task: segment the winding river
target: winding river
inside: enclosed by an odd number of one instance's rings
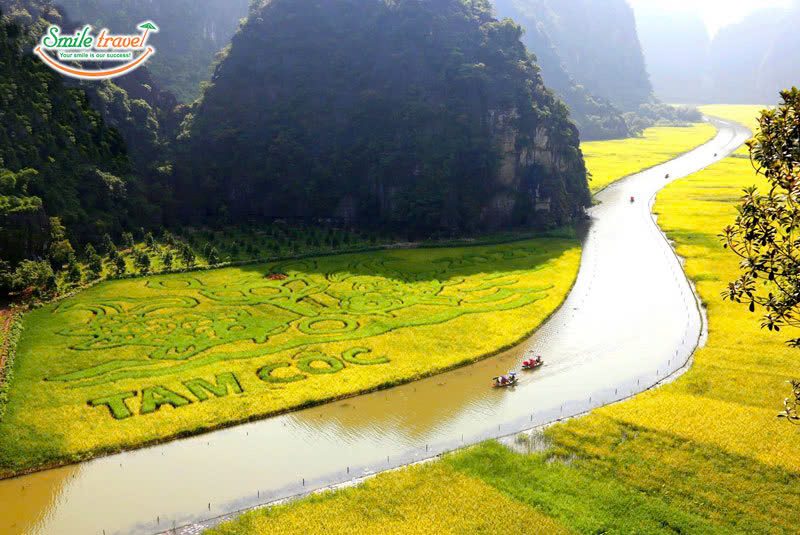
[[[672,161],[614,183],[595,197],[600,202],[590,210],[591,222],[585,236],[581,268],[575,286],[561,308],[525,343],[499,356],[454,371],[400,387],[170,443],[0,482],[0,535],[151,534],[178,528],[177,533],[199,533],[205,520],[430,457],[461,446],[517,432],[585,412],[645,390],[684,371],[703,334],[703,318],[695,295],[668,243],[650,214],[656,192],[670,181],[689,175],[732,153],[750,136],[749,130],[735,123],[709,118],[719,131],[712,141]],[[529,350],[545,356],[546,367],[523,376],[516,388],[502,391],[489,388],[490,378],[516,368]]]

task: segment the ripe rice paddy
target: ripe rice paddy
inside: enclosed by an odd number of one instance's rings
[[[735,216],[735,202],[744,187],[760,183],[747,159],[733,157],[670,185],[657,197],[658,220],[685,259],[685,271],[694,280],[709,316],[709,338],[705,347],[696,351],[693,368],[673,383],[620,404],[601,409],[588,416],[549,428],[545,433],[546,450],[528,455],[515,453],[493,441],[444,458],[442,465],[468,478],[448,486],[477,481],[490,486],[511,499],[577,533],[612,533],[793,534],[797,532],[796,508],[800,500],[800,432],[776,416],[788,391],[786,379],[797,376],[798,352],[782,342],[791,335],[760,330],[758,318],[743,306],[721,301],[720,292],[738,273],[738,259],[720,245],[717,235]],[[315,499],[336,500],[341,511],[364,501],[377,510],[395,499],[380,485],[364,485],[358,495],[352,490]],[[268,512],[258,511],[218,529],[217,534],[247,533],[243,526],[258,526],[265,534],[280,525],[282,533],[302,533],[303,529],[287,529]],[[713,114],[737,119],[752,127],[760,107],[715,108]],[[449,514],[446,506],[424,514],[419,523],[435,522],[438,516]],[[423,494],[407,490],[399,498],[403,504],[418,501]],[[328,516],[328,529],[343,529],[336,516]],[[279,514],[301,511],[302,503],[290,505]],[[399,471],[383,477],[403,479],[411,476]]]
[[[579,243],[570,239],[545,238],[504,245],[391,251],[312,258],[285,262],[104,282],[63,301],[34,310],[25,317],[6,414],[0,424],[0,476],[181,436],[420,378],[491,354],[523,340],[563,301],[576,276],[580,258]]]
[[[329,493],[311,497],[287,507],[259,510],[245,514],[234,524],[226,524],[209,531],[209,535],[250,535],[288,533],[343,535],[355,533],[428,534],[506,533],[540,535],[566,535],[573,532],[479,480],[465,475],[442,463],[436,463],[380,475],[362,486],[348,489],[335,494]],[[380,503],[373,501],[380,496]]]
[[[703,144],[715,136],[717,130],[709,123],[698,123],[687,127],[655,127],[646,129],[641,137],[616,140],[588,142],[581,144],[587,168],[592,175],[590,186],[592,193],[596,193],[617,180],[653,166],[662,163]]]

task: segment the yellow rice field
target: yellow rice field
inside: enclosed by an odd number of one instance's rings
[[[760,328],[758,316],[741,305],[723,301],[720,295],[727,283],[738,276],[738,258],[722,247],[717,234],[736,217],[735,206],[744,187],[755,184],[764,187],[765,181],[756,176],[748,159],[738,154],[702,172],[672,184],[659,194],[656,206],[660,225],[676,243],[678,253],[686,259],[685,270],[696,284],[709,315],[709,338],[707,344],[695,353],[693,368],[676,382],[627,402],[597,411],[592,416],[552,428],[550,435],[562,454],[582,456],[587,459],[582,469],[593,474],[601,473],[661,499],[687,503],[714,522],[728,525],[731,533],[796,533],[795,507],[800,499],[798,484],[800,480],[800,432],[776,416],[788,391],[787,379],[798,376],[798,352],[783,343],[792,333],[771,333]],[[705,107],[702,112],[736,120],[755,130],[760,106]]]
[[[736,202],[743,188],[759,182],[746,158],[731,157],[706,170],[671,184],[659,195],[656,207],[660,222],[686,261],[685,271],[694,280],[708,313],[710,335],[706,346],[696,351],[693,367],[674,383],[584,417],[551,427],[544,433],[551,446],[544,452],[523,456],[491,443],[448,457],[443,464],[489,485],[578,533],[610,533],[797,534],[797,505],[800,501],[800,430],[775,417],[788,393],[786,379],[798,376],[798,352],[782,343],[791,333],[771,333],[760,329],[757,316],[742,306],[723,301],[719,295],[729,280],[736,279],[738,259],[721,247],[717,234],[734,218]],[[383,488],[364,486],[358,500],[371,503],[375,509],[396,505],[393,493]],[[752,127],[760,107],[703,109],[707,113],[739,120]],[[305,533],[301,528],[277,523],[265,513],[248,517],[248,525],[283,533]],[[433,481],[425,481],[399,497],[403,505],[421,502]],[[418,521],[424,525],[450,513],[447,508],[425,509]],[[356,502],[351,490],[326,499],[342,499],[343,511]],[[234,522],[218,534],[248,533]],[[306,504],[295,504],[275,514],[299,513]],[[448,481],[447,492],[458,492],[450,486],[468,485],[468,481]],[[342,530],[338,520],[330,519],[326,527]],[[382,533],[386,531],[367,529],[366,533]],[[475,532],[467,528],[458,533]]]
[[[613,182],[627,176],[669,160],[698,146],[713,138],[717,130],[709,123],[698,123],[688,127],[655,127],[646,129],[641,137],[617,140],[586,142],[581,144],[587,168],[591,174],[590,186],[592,193],[596,193]]]
[[[63,301],[34,310],[25,317],[6,414],[0,424],[0,475],[176,437],[417,379],[494,353],[521,341],[561,304],[577,275],[581,250],[577,240],[545,238],[493,246],[383,251],[104,282]]]
[[[740,305],[722,301],[720,294],[727,283],[738,277],[738,259],[722,247],[716,235],[735,218],[735,204],[744,187],[755,184],[765,187],[765,182],[755,175],[748,159],[729,158],[707,170],[672,184],[659,194],[656,206],[660,225],[677,242],[677,252],[686,259],[685,271],[696,283],[710,316],[709,343],[696,352],[694,368],[679,381],[660,390],[643,395],[633,403],[622,404],[600,412],[613,418],[712,445],[731,453],[753,458],[765,464],[800,472],[800,456],[791,454],[800,444],[800,436],[775,417],[787,392],[785,381],[798,373],[798,352],[782,344],[786,334],[769,332],[760,328],[757,315],[749,313]],[[745,122],[752,128],[759,108],[736,106],[728,117]],[[725,114],[725,108],[711,107],[705,113]]]
[[[380,475],[361,486],[334,493],[327,493],[302,500],[287,507],[259,510],[245,514],[234,524],[226,524],[207,532],[211,535],[259,535],[293,533],[335,535],[365,534],[454,535],[501,533],[548,535],[565,535],[573,532],[478,480],[464,475],[441,463],[435,463]]]

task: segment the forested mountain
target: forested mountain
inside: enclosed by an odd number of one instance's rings
[[[171,93],[159,89],[145,66],[112,81],[79,81],[59,75],[43,65],[30,51],[50,23],[57,23],[67,32],[72,32],[78,25],[46,0],[0,0],[4,27],[9,29],[9,38],[3,42],[4,55],[0,70],[10,75],[0,78],[0,85],[10,94],[0,104],[4,120],[0,126],[0,169],[6,168],[2,192],[5,216],[13,209],[15,215],[0,223],[0,249],[4,260],[51,255],[44,251],[51,241],[48,217],[58,217],[65,228],[63,237],[76,245],[89,240],[97,242],[106,232],[118,236],[125,228],[158,227],[162,222],[160,206],[172,196],[167,177],[170,173],[171,144],[188,109],[179,105]],[[24,179],[17,177],[11,189],[9,175],[26,169]],[[46,80],[47,90],[41,91],[41,80]],[[32,216],[33,204],[42,207]],[[22,206],[30,213],[24,216]]]
[[[663,105],[654,97],[642,54],[633,13],[625,0],[578,0],[567,2],[556,0],[495,0],[498,17],[509,17],[518,22],[525,30],[523,41],[531,52],[535,53],[545,82],[555,90],[567,104],[584,140],[627,137],[657,123],[664,124],[681,123],[699,118],[697,114]]]
[[[633,11],[625,0],[498,0],[496,3],[499,15],[512,17],[525,28],[541,25],[540,31],[545,32],[553,44],[567,72],[592,94],[607,99],[625,111],[634,111],[642,104],[649,103],[652,91],[637,34]]]
[[[566,223],[590,202],[576,126],[569,121],[567,108],[543,85],[538,69],[520,41],[521,29],[511,21],[497,22],[487,1],[435,0],[275,0],[262,2],[234,38],[229,54],[217,67],[212,83],[186,123],[184,154],[177,164],[177,196],[183,202],[172,212],[193,220],[213,218],[237,221],[282,217],[337,218],[363,224],[384,224],[426,233],[437,229],[464,230],[539,222]]]
[[[510,18],[521,25],[525,31],[522,39],[529,51],[535,54],[545,83],[555,91],[569,107],[571,116],[580,131],[583,140],[627,137],[630,133],[622,115],[622,110],[606,99],[592,94],[591,90],[582,85],[568,72],[556,46],[551,40],[548,33],[552,28],[555,15],[543,0],[494,0],[498,18]]]
[[[161,31],[151,34],[149,41],[158,51],[147,64],[159,86],[172,92],[183,102],[191,102],[201,94],[201,83],[208,81],[211,67],[217,53],[227,46],[241,19],[247,15],[249,0],[59,0],[57,4],[66,9],[66,13],[72,20],[107,28],[118,33],[129,33],[139,23],[146,20],[154,20]]]
[[[636,12],[637,26],[655,94],[665,102],[696,103],[707,101],[710,94],[711,83],[710,38],[704,22],[699,16],[693,13],[675,13],[653,9],[637,8]]]
[[[22,52],[30,38],[28,28],[1,18],[0,23],[0,248],[4,260],[8,261],[43,254],[50,241],[51,226],[48,217],[57,216],[76,234],[113,231],[126,216],[122,201],[126,195],[127,181],[126,176],[130,167],[123,140],[117,132],[106,127],[100,114],[92,109],[86,92],[66,85],[63,77],[53,72],[34,56]]]

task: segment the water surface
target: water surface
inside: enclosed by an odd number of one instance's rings
[[[0,482],[0,535],[148,534],[203,520],[431,456],[444,451],[580,413],[646,389],[684,366],[697,344],[703,326],[695,296],[665,238],[654,224],[650,208],[656,191],[670,181],[695,172],[734,151],[750,135],[748,130],[731,122],[713,120],[720,131],[709,143],[671,162],[622,180],[595,196],[601,203],[591,209],[578,280],[561,309],[526,342],[502,355],[448,373],[392,389],[186,439]],[[490,378],[516,368],[529,352],[543,355],[547,364],[540,371],[522,373],[520,384],[511,390],[490,389]]]

